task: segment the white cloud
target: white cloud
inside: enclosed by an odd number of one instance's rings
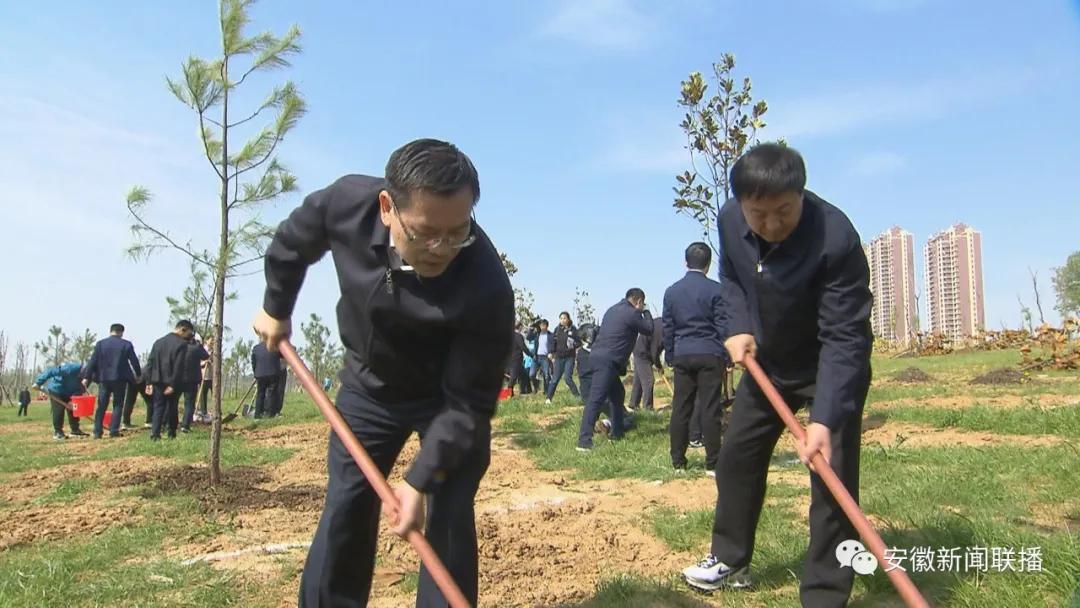
[[[858,157],[852,162],[851,171],[855,175],[867,177],[878,176],[895,173],[905,167],[907,163],[906,157],[892,152],[871,152]]]
[[[921,122],[939,119],[966,104],[977,104],[1019,91],[1030,85],[1037,75],[1031,71],[1013,70],[1007,73],[1001,71],[966,77],[933,78],[918,82],[885,82],[849,85],[838,84],[830,85],[827,91],[787,100],[770,99],[770,109],[766,117],[767,127],[762,136],[772,139],[781,137],[789,139],[837,135],[866,127],[888,124]]]
[[[646,43],[654,28],[649,19],[628,0],[562,0],[553,16],[539,30],[542,35],[563,39],[580,45],[609,50],[623,51],[641,48]]]

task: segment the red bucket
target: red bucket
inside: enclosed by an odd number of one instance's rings
[[[499,394],[499,400],[507,400],[513,396],[513,388],[502,388]]]
[[[93,417],[96,403],[96,396],[92,395],[71,396],[71,400],[73,407],[73,416],[78,417]]]
[[[110,427],[111,425],[112,413],[111,408],[105,409],[103,420],[103,427]]]

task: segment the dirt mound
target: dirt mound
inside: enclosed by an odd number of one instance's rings
[[[263,469],[256,467],[234,467],[223,471],[221,484],[215,487],[208,486],[209,473],[205,467],[188,465],[149,473],[138,473],[118,480],[120,485],[148,485],[138,494],[144,498],[153,498],[168,494],[189,494],[197,499],[205,513],[247,511],[280,508],[301,511],[320,511],[325,497],[325,488],[317,485],[287,485],[268,489],[258,486],[272,481],[270,475]]]
[[[971,384],[1002,385],[1011,385],[1020,384],[1025,381],[1025,377],[1023,373],[1017,369],[1013,368],[999,368],[977,377],[971,381]]]
[[[912,366],[903,370],[895,375],[894,378],[897,381],[907,383],[922,383],[929,382],[933,380],[931,376],[919,368]]]

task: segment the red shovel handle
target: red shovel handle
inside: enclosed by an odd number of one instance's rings
[[[858,532],[867,547],[883,567],[890,562],[886,558],[886,546],[862,511],[820,452],[812,456],[812,462],[817,473],[828,488]],[[806,435],[805,431],[772,383],[751,354],[744,357],[743,364],[762,390],[777,413],[794,436],[801,442],[805,440]],[[908,608],[929,608],[929,605],[902,568],[894,568],[885,571]]]
[[[376,465],[371,459],[339,412],[322,389],[288,340],[282,340],[279,344],[279,349],[283,357],[329,423],[383,503],[393,510],[398,510],[400,506],[396,496]],[[469,608],[470,605],[444,565],[420,531],[412,530],[407,534],[407,539],[419,555],[423,563],[452,608]]]

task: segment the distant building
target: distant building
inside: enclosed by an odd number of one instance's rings
[[[957,224],[930,237],[925,247],[925,288],[930,332],[947,336],[957,341],[977,334],[985,329],[983,280],[981,252],[981,233],[962,223]]]
[[[913,235],[899,227],[894,227],[880,234],[864,247],[870,268],[870,286],[874,296],[874,305],[871,317],[873,332],[876,337],[907,345],[919,330],[915,295],[916,289],[914,269]]]

